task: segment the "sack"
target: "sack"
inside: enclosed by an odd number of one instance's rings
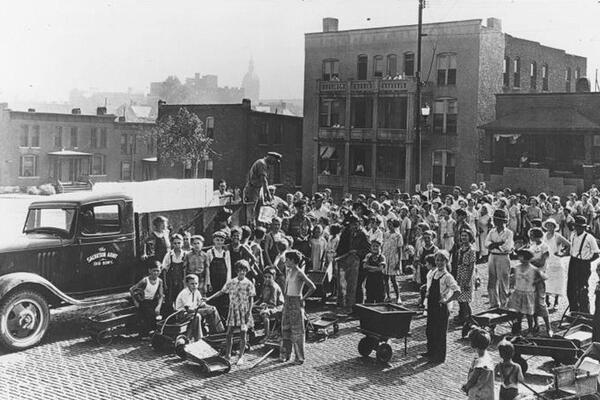
[[[262,223],[270,224],[272,220],[277,214],[277,210],[273,207],[269,205],[263,205],[265,206],[261,206],[259,210],[258,221]]]

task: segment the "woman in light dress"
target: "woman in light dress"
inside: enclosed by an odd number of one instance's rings
[[[561,254],[569,254],[570,242],[556,231],[558,228],[558,224],[553,218],[549,218],[544,222],[543,226],[546,232],[542,240],[548,245],[549,255],[546,265],[546,273],[548,277],[546,284],[546,304],[550,308],[550,294],[555,296],[552,308],[553,310],[557,309],[559,296],[566,296],[567,270],[568,266],[562,262]]]
[[[486,259],[489,253],[488,249],[485,245],[485,240],[491,227],[491,222],[490,207],[487,203],[483,203],[480,208],[479,217],[477,221],[479,238],[479,257],[482,259]]]

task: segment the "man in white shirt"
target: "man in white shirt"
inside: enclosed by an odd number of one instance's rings
[[[489,231],[484,244],[488,249],[490,253],[488,261],[488,269],[489,273],[488,284],[488,291],[490,306],[491,308],[506,307],[508,299],[509,288],[510,260],[509,256],[513,249],[514,244],[512,231],[505,227],[508,220],[508,216],[504,210],[496,210],[493,215],[494,228]]]
[[[588,283],[591,273],[591,262],[597,259],[600,252],[595,238],[592,234],[585,231],[587,224],[587,219],[580,215],[574,217],[574,225],[575,231],[571,237],[571,243],[569,267],[567,287],[567,295],[571,312],[577,312],[590,313],[588,293]]]
[[[202,338],[201,317],[207,320],[210,334],[220,333],[225,331],[218,311],[215,307],[206,304],[198,288],[198,277],[194,274],[188,274],[186,277],[186,287],[178,295],[175,302],[175,310],[185,312],[192,317],[197,308],[198,311],[190,325],[191,329],[191,334],[195,339]]]
[[[218,183],[218,190],[213,191],[213,197],[212,202],[216,205],[226,205],[231,203],[233,195],[234,194],[227,190],[227,184],[225,180],[220,180]]]

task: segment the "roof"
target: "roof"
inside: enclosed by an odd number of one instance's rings
[[[90,153],[77,151],[69,150],[61,150],[59,151],[49,152],[48,155],[57,156],[91,156],[92,154]]]
[[[151,118],[152,107],[150,106],[146,106],[132,105],[131,108],[135,115],[139,118],[143,118],[147,119]]]
[[[43,200],[32,202],[30,207],[32,207],[54,203],[60,203],[76,205],[86,204],[98,201],[115,200],[125,199],[126,200],[133,200],[130,196],[120,193],[106,193],[90,191],[76,191],[78,192],[64,193],[55,195],[47,196]]]
[[[505,115],[489,123],[480,126],[480,128],[488,130],[517,131],[523,130],[530,131],[536,130],[537,131],[559,130],[563,131],[584,130],[600,130],[600,124],[591,120],[574,109],[566,108],[532,108]]]

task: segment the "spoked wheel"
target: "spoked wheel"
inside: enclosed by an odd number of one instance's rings
[[[111,344],[113,340],[113,336],[107,331],[101,331],[95,336],[95,340],[97,344],[102,346],[106,346]]]
[[[49,309],[45,299],[42,295],[35,291],[21,289],[17,289],[11,294],[4,298],[0,303],[0,344],[9,350],[13,351],[17,351],[26,349],[36,345],[42,340],[47,330],[50,317]]]
[[[378,346],[378,347],[376,351],[376,356],[377,360],[384,363],[388,363],[391,360],[393,352],[391,346],[387,343],[383,343]]]
[[[358,346],[358,353],[364,357],[368,357],[371,353],[377,346],[378,343],[376,339],[372,338],[373,337],[366,336],[359,341]]]

